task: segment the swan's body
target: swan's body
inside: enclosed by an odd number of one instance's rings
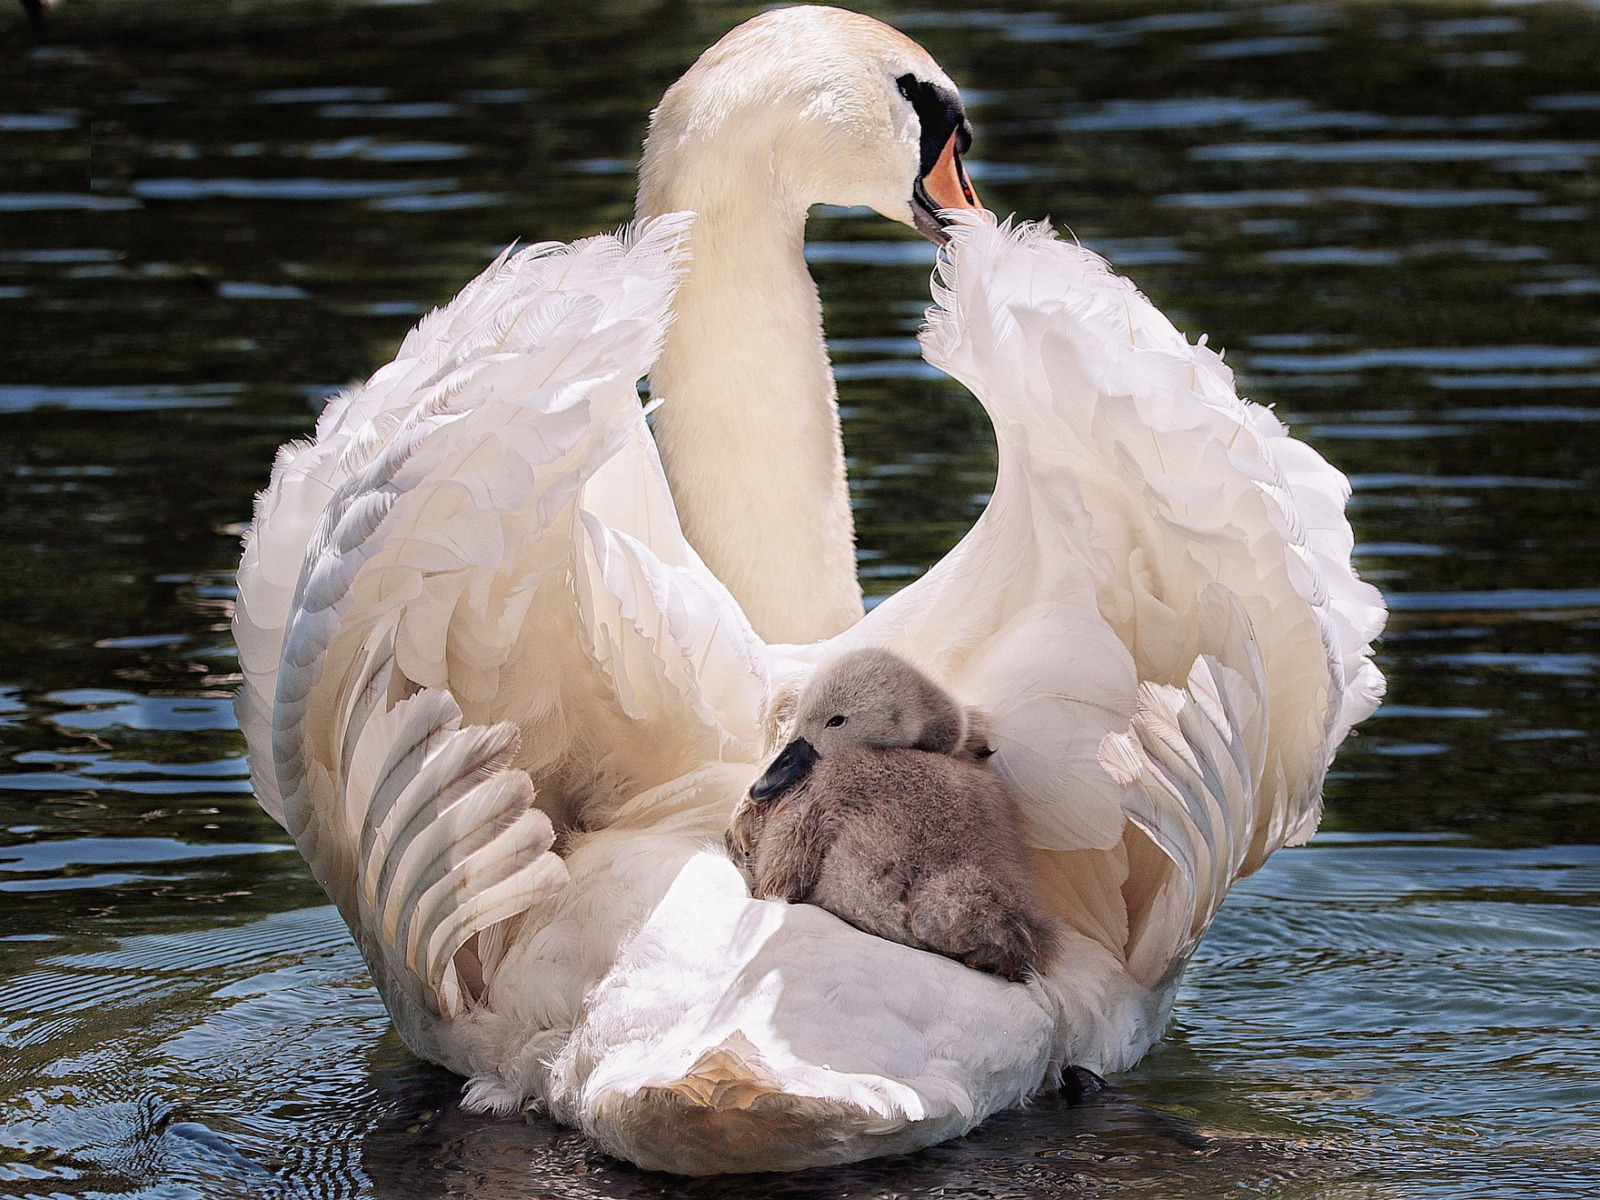
[[[416,1051],[469,1077],[469,1102],[503,1110],[532,1100],[636,1163],[687,1172],[796,1167],[909,1149],[956,1134],[1025,1097],[1062,1064],[1113,1072],[1134,1062],[1159,1035],[1183,965],[1232,882],[1315,829],[1328,759],[1382,690],[1368,647],[1382,622],[1381,600],[1350,571],[1345,479],[1261,409],[1238,400],[1219,357],[1187,340],[1097,257],[1031,226],[1009,232],[980,214],[959,221],[924,345],[928,359],[970,386],[995,421],[1001,465],[992,500],[972,532],[928,574],[859,621],[830,378],[799,236],[812,201],[863,202],[906,220],[892,192],[816,196],[782,175],[783,153],[770,154],[777,215],[720,206],[693,141],[750,96],[720,87],[782,44],[816,45],[805,112],[859,135],[860,163],[906,189],[930,160],[892,89],[901,69],[932,79],[927,55],[865,19],[809,8],[765,14],[706,54],[707,84],[670,94],[652,128],[634,237],[535,247],[501,261],[420,326],[368,385],[329,403],[313,443],[284,447],[246,548],[235,624],[246,681],[239,704],[260,800],[287,827],[352,928],[403,1036]],[[1023,987],[860,933],[815,907],[754,900],[719,845],[730,813],[778,736],[761,722],[825,649],[870,644],[894,648],[993,718],[994,762],[1020,798],[1047,908],[1064,926],[1057,968]],[[665,474],[634,392],[647,370],[659,398]],[[769,490],[718,504],[732,462]],[[887,81],[878,129],[852,87],[881,73]],[[851,53],[871,67],[831,93],[817,81]],[[758,254],[770,292],[728,266]]]

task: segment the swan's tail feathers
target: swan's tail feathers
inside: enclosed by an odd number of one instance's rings
[[[736,1030],[720,1043],[702,1053],[679,1079],[640,1090],[646,1093],[669,1094],[685,1105],[720,1111],[749,1109],[765,1097],[783,1094],[782,1083],[762,1059],[758,1049],[740,1030]]]
[[[1138,713],[1126,732],[1107,735],[1100,745],[1100,761],[1107,774],[1124,790],[1124,806],[1131,823],[1162,853],[1160,857],[1130,855],[1124,894],[1138,899],[1130,912],[1126,956],[1131,974],[1148,985],[1156,984],[1174,962],[1184,962],[1209,925],[1232,883],[1253,868],[1252,856],[1260,854],[1262,822],[1273,816],[1258,809],[1263,709],[1260,694],[1261,676],[1242,673],[1207,655],[1195,660],[1185,688],[1146,683],[1140,686]]]
[[[1020,986],[858,931],[817,907],[752,900],[740,872],[693,824],[668,833],[657,822],[642,830],[607,829],[574,855],[575,872],[600,866],[611,879],[612,896],[649,895],[648,906],[599,981],[585,993],[580,1025],[543,1064],[550,1113],[580,1128],[608,1152],[651,1169],[691,1174],[805,1169],[917,1149],[966,1132],[996,1109],[1019,1103],[1040,1085],[1053,1037],[1053,1009],[1032,985]],[[603,859],[586,857],[608,843]]]
[[[738,1031],[700,1056],[680,1078],[626,1092],[613,1091],[599,1096],[584,1121],[585,1132],[607,1150],[647,1168],[691,1175],[802,1169],[864,1157],[857,1144],[877,1134],[893,1151],[909,1141],[893,1122],[846,1099],[793,1093],[769,1070],[749,1040]]]

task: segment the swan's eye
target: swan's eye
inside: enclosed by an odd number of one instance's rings
[[[844,715],[835,715],[827,719],[826,726],[832,728],[841,726],[845,724],[847,719]]]

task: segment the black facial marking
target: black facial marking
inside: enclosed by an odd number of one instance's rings
[[[918,80],[913,74],[906,74],[896,80],[900,91],[912,105],[920,121],[920,159],[919,178],[927,174],[937,161],[953,132],[957,135],[956,149],[959,154],[965,154],[971,145],[971,129],[959,99],[953,92],[941,86]]]

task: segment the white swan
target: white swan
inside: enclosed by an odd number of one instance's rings
[[[1384,620],[1381,598],[1351,572],[1346,480],[1262,409],[1238,400],[1219,356],[1188,341],[1097,257],[1036,227],[1000,228],[981,210],[954,214],[923,351],[977,395],[997,429],[1000,477],[976,527],[927,575],[860,620],[837,412],[801,235],[812,202],[864,203],[937,235],[933,207],[977,209],[958,164],[967,134],[954,87],[920,47],[867,17],[809,7],[763,14],[726,36],[669,92],[651,122],[634,233],[506,255],[407,338],[395,362],[328,406],[313,440],[282,449],[244,552],[235,625],[246,681],[238,703],[260,801],[290,832],[353,931],[404,1038],[420,1054],[469,1077],[468,1103],[503,1110],[533,1101],[637,1164],[685,1172],[796,1168],[927,1146],[1023,1100],[1064,1063],[1112,1072],[1133,1063],[1160,1034],[1182,967],[1231,883],[1315,828],[1327,761],[1383,689],[1368,646]],[[757,773],[786,694],[824,652],[865,642],[896,648],[993,716],[1000,768],[1022,796],[1048,904],[1066,925],[1065,950],[1047,977],[1018,986],[859,932],[815,907],[755,900],[719,845],[733,803]],[[651,372],[664,474],[634,389]]]

